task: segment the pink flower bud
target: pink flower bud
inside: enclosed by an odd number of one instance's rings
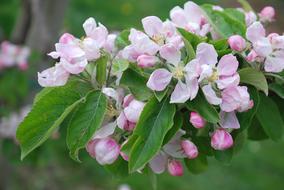
[[[137,59],[138,66],[144,68],[152,67],[153,66],[158,62],[158,58],[156,56],[150,55],[140,55]]]
[[[202,128],[206,125],[206,121],[196,112],[191,112],[190,115],[190,121],[192,125],[196,128]]]
[[[233,146],[233,140],[232,136],[228,132],[223,129],[217,129],[213,134],[211,138],[211,146],[216,150],[225,150]]]
[[[275,9],[273,7],[269,6],[265,7],[264,7],[260,13],[259,16],[261,21],[266,22],[272,22],[274,20],[275,14]]]
[[[94,152],[95,157],[99,164],[103,165],[110,164],[114,163],[118,157],[120,153],[120,145],[118,145],[116,141],[110,138],[103,138],[105,139],[100,139],[95,143]]]
[[[121,157],[126,161],[129,161],[129,156],[123,152],[120,152]]]
[[[239,52],[243,51],[246,47],[246,42],[244,38],[239,35],[235,35],[231,36],[228,40],[228,42],[230,46],[230,48],[234,50]]]
[[[253,50],[251,50],[251,52],[247,55],[246,59],[248,62],[252,62],[256,61],[257,56],[258,57],[257,53]]]
[[[197,157],[198,155],[198,150],[195,144],[188,140],[184,140],[181,142],[181,146],[185,154],[189,159],[193,159]]]
[[[133,95],[129,94],[128,95],[124,97],[123,102],[123,106],[122,104],[123,108],[125,108],[129,105],[132,100],[134,100],[134,99]]]
[[[182,176],[183,174],[183,167],[180,161],[174,160],[170,160],[168,164],[168,173],[169,171],[170,175],[175,176]]]

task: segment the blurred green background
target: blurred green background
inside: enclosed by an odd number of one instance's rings
[[[52,139],[47,142],[23,162],[19,160],[20,156],[18,147],[14,145],[14,140],[8,140],[0,139],[0,189],[16,190],[20,189],[35,190],[55,189],[106,190],[116,190],[120,184],[128,184],[132,190],[140,190],[151,189],[151,177],[146,175],[139,174],[123,179],[118,179],[112,176],[87,155],[83,155],[83,163],[79,164],[74,162],[69,158],[64,139],[64,132],[62,132],[60,138]],[[172,177],[167,174],[158,176],[158,190],[210,190],[226,189],[235,190],[282,190],[284,186],[284,140],[276,143],[268,140],[260,142],[249,141],[245,143],[244,148],[239,154],[234,157],[230,165],[225,165],[213,159],[209,161],[209,168],[205,173],[198,175],[194,175],[187,173],[181,178]],[[74,0],[69,0],[64,19],[64,23],[58,35],[64,31],[67,31],[78,36],[83,35],[82,24],[86,18],[92,16],[109,28],[110,31],[118,31],[125,28],[134,27],[141,28],[140,20],[145,16],[152,15],[156,15],[164,19],[168,18],[169,10],[176,5],[182,6],[187,0]],[[10,39],[20,8],[21,4],[20,0],[0,0],[0,39]],[[278,10],[277,15],[278,20],[272,26],[273,30],[279,31],[283,31],[284,27],[283,10],[284,9],[283,0],[250,0],[258,12],[264,5],[272,5]],[[201,3],[210,3],[219,4],[225,6],[234,6],[238,4],[235,0],[200,0],[194,2]],[[33,90],[39,88],[35,81],[29,81],[29,88]],[[1,78],[5,75],[0,75],[0,97],[5,89],[1,83]],[[32,99],[33,94],[28,93],[25,86],[25,95],[28,99]],[[31,80],[35,79],[36,72],[29,72]],[[10,93],[11,99],[15,100],[14,94]],[[38,58],[37,61],[32,61],[32,65],[37,64]],[[0,107],[5,111],[9,108]],[[6,73],[5,76],[14,74]],[[21,101],[18,106],[22,105]]]

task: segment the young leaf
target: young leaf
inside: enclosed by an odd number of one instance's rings
[[[105,167],[107,171],[108,171],[113,175],[116,177],[120,178],[127,177],[128,175],[128,164],[125,160],[124,161],[122,157],[119,157],[114,163],[110,165],[106,165]]]
[[[103,93],[99,91],[93,91],[88,94],[85,102],[81,103],[76,110],[70,121],[69,126],[67,132],[67,145],[70,151],[70,155],[75,161],[80,161],[78,157],[79,150],[85,147],[85,146],[92,137],[97,129],[100,127],[103,121],[106,110],[107,104],[107,99]]]
[[[261,127],[260,123],[257,118],[254,118],[251,125],[250,126],[247,131],[248,137],[248,139],[258,141],[264,140],[269,138],[268,137],[266,133],[262,127]]]
[[[260,102],[257,113],[256,114],[258,121],[259,119],[260,124],[263,128],[266,133],[272,140],[276,141],[280,139],[281,139],[284,125],[281,115],[278,108],[276,104],[273,100],[266,96],[262,94],[260,94]]]
[[[219,116],[219,115],[215,108],[210,104],[207,101],[202,93],[199,93],[195,99],[191,101],[187,101],[186,104],[186,106],[189,110],[197,112],[207,121],[211,123],[218,123],[220,119]]]
[[[108,60],[108,56],[105,55],[101,57],[95,62],[97,63],[96,74],[96,80],[102,87],[106,81],[107,65]]]
[[[148,100],[152,95],[152,93],[148,87],[146,86],[147,80],[147,78],[143,76],[138,72],[135,70],[131,68],[129,68],[125,71],[124,71],[122,76],[120,80],[120,85],[127,87],[128,87],[131,92],[136,99],[142,101]]]
[[[242,6],[243,8],[246,12],[253,11],[253,9],[250,4],[249,4],[247,0],[238,0],[238,1]]]
[[[208,166],[208,163],[206,155],[202,154],[199,154],[197,158],[191,160],[189,159],[185,159],[185,164],[187,168],[191,173],[195,174],[199,174],[207,170]]]
[[[129,62],[127,60],[123,59],[115,59],[113,62],[112,68],[112,72],[115,74],[116,74],[120,73],[124,71],[128,68],[129,64]]]
[[[53,88],[44,92],[42,95],[38,96],[37,100],[33,107],[31,111],[21,124],[17,130],[16,136],[20,144],[21,148],[21,159],[22,159],[48,139],[51,134],[56,130],[70,112],[84,99],[75,90],[73,85],[65,85],[67,86]]]
[[[202,7],[204,11],[204,13],[208,21],[216,32],[223,38],[227,38],[233,35],[237,34],[243,36],[245,36],[246,30],[246,26],[244,22],[243,24],[243,19],[240,20],[240,17],[235,18],[236,13],[237,14],[239,15],[243,14],[238,10],[234,10],[234,13],[230,13],[232,12],[232,10],[228,11],[224,10],[225,11],[221,11],[213,10],[212,5],[203,5]]]
[[[117,37],[115,41],[116,48],[117,46],[119,49],[123,49],[125,47],[130,44],[128,37],[130,33],[130,30],[123,30]]]
[[[167,88],[163,91],[154,91],[154,94],[158,101],[161,102],[165,96],[166,96],[169,89],[170,88]]]
[[[131,150],[129,164],[129,168],[130,172],[134,172],[141,168],[148,162],[157,154],[161,147],[163,143],[164,138],[173,125],[173,121],[175,112],[175,105],[169,103],[169,98],[165,98],[162,102],[158,102],[156,98],[152,97],[145,106],[141,114],[140,118],[134,131],[134,134],[138,136],[138,138],[135,143]]]
[[[179,112],[177,112],[174,118],[174,123],[173,127],[169,130],[164,139],[163,144],[164,145],[168,143],[177,132],[182,126],[183,124],[183,118],[181,113]]]
[[[215,159],[219,161],[224,164],[229,164],[231,162],[233,155],[233,148],[232,148],[222,151],[213,150],[215,151],[213,151]]]
[[[187,31],[186,30],[182,28],[179,28],[177,29],[178,31],[183,37],[185,39],[189,42],[194,50],[197,48],[198,44],[203,43],[201,42],[205,42],[207,41],[207,37],[202,37]]]
[[[259,90],[263,91],[267,96],[268,94],[268,86],[267,81],[263,73],[252,68],[248,67],[248,68],[241,69],[239,72],[240,78],[241,83],[249,84],[254,86]]]
[[[269,85],[269,89],[277,94],[280,98],[284,99],[284,86],[280,84],[274,83],[270,84]]]

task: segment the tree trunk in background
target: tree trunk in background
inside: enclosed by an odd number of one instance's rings
[[[64,16],[65,11],[69,0],[22,0],[21,12],[19,15],[13,32],[11,41],[18,44],[24,44],[44,54],[52,50],[53,46],[58,36],[58,34],[63,24]]]

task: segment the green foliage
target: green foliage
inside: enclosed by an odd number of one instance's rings
[[[106,55],[102,56],[96,61],[96,80],[102,87],[105,84],[106,80],[107,70],[108,56]]]
[[[280,98],[284,99],[284,86],[280,84],[276,83],[273,83],[269,84],[269,90],[270,90],[277,94]]]
[[[152,95],[152,93],[146,85],[148,79],[141,74],[136,68],[135,70],[132,66],[132,68],[128,68],[123,74],[120,80],[120,85],[121,85],[129,89],[131,93],[132,93],[137,100],[142,100],[140,101],[148,100]]]
[[[40,98],[37,101],[28,115],[20,125],[17,131],[17,138],[20,144],[22,152],[21,157],[22,159],[33,150],[39,146],[45,141],[46,141],[51,134],[58,128],[63,121],[68,115],[78,104],[84,100],[84,97],[81,97],[74,86],[76,84],[72,83],[71,84],[61,87],[54,88],[46,93]]]
[[[127,60],[121,59],[117,59],[113,61],[112,70],[113,74],[117,74],[121,73],[126,70],[129,66],[129,62]]]
[[[265,132],[272,140],[276,141],[280,139],[281,139],[283,131],[284,124],[278,108],[275,102],[270,98],[262,94],[260,94],[260,103],[256,114],[257,118],[259,121]]]
[[[130,44],[130,42],[128,38],[130,33],[130,30],[123,30],[117,37],[115,40],[115,43],[116,47],[120,48],[118,49],[123,49],[125,47]]]
[[[136,171],[140,169],[156,155],[160,149],[163,143],[163,141],[168,131],[170,130],[174,123],[175,105],[169,103],[169,98],[165,98],[162,102],[158,102],[156,98],[152,97],[145,106],[133,134],[139,136],[131,150],[129,164],[129,169],[131,173]]]
[[[103,93],[99,91],[93,91],[86,96],[85,101],[80,103],[80,104],[72,116],[68,128],[67,137],[66,142],[67,140],[67,145],[70,151],[70,155],[75,161],[80,161],[78,155],[80,149],[84,148],[90,139],[91,139],[95,132],[101,125],[103,121],[107,106],[107,99]]]
[[[245,23],[244,14],[237,10],[230,9],[226,9],[222,11],[213,10],[212,5],[203,5],[202,7],[210,24],[211,24],[214,30],[218,34],[223,38],[227,38],[233,35],[239,34],[237,35],[245,36],[246,31],[246,27]]]
[[[267,96],[268,94],[268,84],[266,79],[263,73],[259,71],[252,68],[245,68],[240,70],[239,69],[240,81],[242,83],[252,85],[254,86],[259,90],[263,91]]]
[[[194,111],[198,113],[207,121],[211,123],[218,123],[220,120],[219,115],[215,108],[210,104],[207,101],[204,96],[202,92],[200,92],[194,100],[186,102],[186,106],[189,110]]]
[[[187,168],[190,172],[194,174],[198,174],[202,173],[206,171],[208,167],[208,163],[207,158],[205,155],[201,154],[199,154],[197,158],[191,160],[189,159],[185,159],[185,164]]]

